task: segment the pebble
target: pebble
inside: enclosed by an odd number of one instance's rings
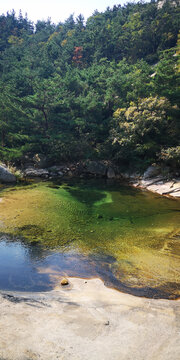
[[[109,321],[106,321],[104,324],[107,326],[108,324],[109,326]]]

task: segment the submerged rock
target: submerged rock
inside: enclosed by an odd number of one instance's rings
[[[16,178],[6,167],[2,166],[0,166],[0,182],[5,183],[11,183],[16,182]]]

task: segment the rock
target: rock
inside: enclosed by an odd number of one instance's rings
[[[16,177],[5,167],[0,165],[0,182],[5,183],[11,183],[16,182]]]
[[[130,178],[130,174],[126,172],[121,172],[120,174],[121,178],[125,180],[129,180]],[[116,177],[117,179],[117,176]]]
[[[117,180],[123,180],[123,178],[121,174],[117,174],[116,177]]]
[[[67,279],[65,278],[64,277],[61,281],[61,285],[63,286],[67,286],[69,283]]]
[[[48,178],[49,174],[49,171],[46,169],[41,169],[27,168],[24,172],[24,176],[29,177],[39,177]]]
[[[48,168],[49,171],[53,173],[57,173],[58,175],[58,172],[62,172],[64,170],[65,166],[61,165],[62,166],[53,166]]]
[[[48,170],[50,174],[50,176],[55,177],[61,177],[65,174],[63,173],[64,169],[64,166],[54,166],[49,168],[48,169]]]
[[[105,321],[104,325],[108,326],[110,324],[108,320],[106,321]]]
[[[36,168],[41,169],[47,167],[47,159],[45,155],[41,154],[35,154],[33,158],[34,163]]]
[[[107,173],[107,178],[110,179],[114,179],[116,177],[114,169],[111,167],[109,167]]]
[[[129,175],[129,179],[133,181],[135,180],[139,180],[141,177],[142,176],[138,173],[133,173]]]
[[[160,167],[156,165],[153,165],[149,167],[148,168],[145,172],[143,176],[143,179],[147,179],[155,177],[161,174],[161,169]]]
[[[153,185],[157,183],[161,185],[164,184],[165,181],[163,177],[161,176],[156,176],[158,177],[149,178],[145,180],[144,179],[140,181],[140,185],[145,188],[146,188],[151,185]]]
[[[105,176],[107,172],[107,167],[103,162],[89,161],[90,162],[86,163],[86,171],[91,174],[96,175]]]

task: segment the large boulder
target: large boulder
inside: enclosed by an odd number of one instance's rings
[[[5,167],[0,165],[0,182],[3,183],[12,183],[16,182],[16,177]]]
[[[86,165],[86,172],[87,172],[94,175],[101,176],[105,176],[107,172],[107,167],[103,162],[93,161],[89,161]]]
[[[149,166],[147,170],[144,172],[143,177],[144,180],[153,178],[161,174],[161,168],[159,166],[155,165],[150,165],[152,166]]]

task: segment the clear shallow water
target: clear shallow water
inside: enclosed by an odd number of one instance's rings
[[[126,292],[141,296],[165,298],[176,298],[180,296],[180,200],[170,199],[114,183],[90,180],[85,182],[73,182],[66,184],[40,183],[32,185],[4,189],[1,193],[0,210],[0,289],[5,290],[34,291],[44,291],[52,289],[59,284],[62,276],[77,276],[86,278],[101,277],[106,284]]]

